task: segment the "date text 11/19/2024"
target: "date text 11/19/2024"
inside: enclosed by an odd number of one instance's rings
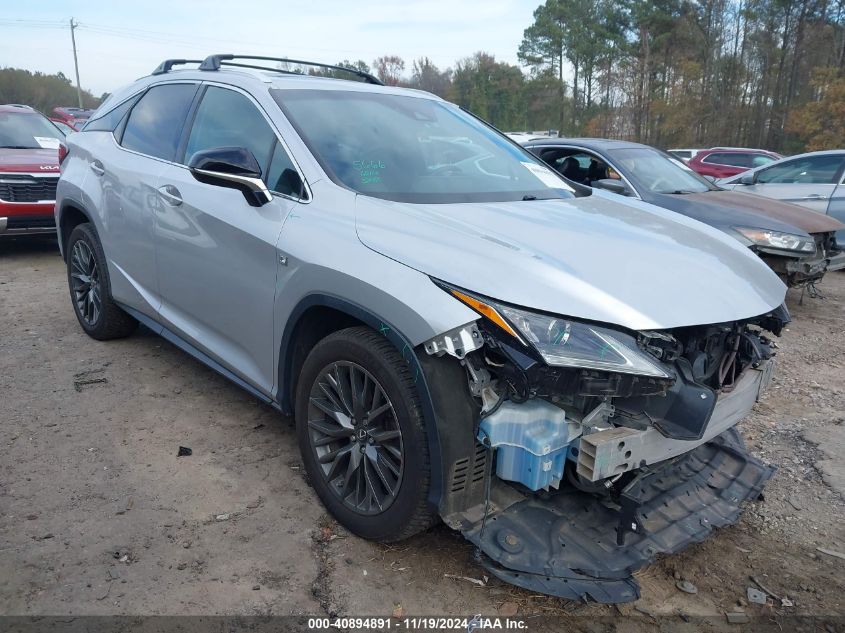
[[[377,631],[390,630],[465,631],[469,633],[476,631],[509,630],[528,630],[527,624],[523,619],[515,618],[493,617],[476,615],[471,617],[406,617],[402,618],[370,617],[309,618],[307,624],[309,630],[317,631],[344,630],[373,630]]]

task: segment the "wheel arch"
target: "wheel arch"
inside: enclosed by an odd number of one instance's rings
[[[276,400],[283,412],[292,414],[294,407],[294,397],[299,369],[310,351],[318,341],[335,331],[358,325],[365,325],[382,335],[394,346],[408,365],[414,377],[424,417],[431,462],[431,476],[428,500],[434,510],[439,511],[443,488],[443,459],[440,426],[426,372],[411,342],[402,332],[370,310],[349,300],[326,294],[312,294],[303,298],[291,312],[281,339],[278,361]]]
[[[89,213],[85,209],[83,205],[73,200],[68,199],[63,201],[58,211],[57,225],[60,253],[66,261],[66,251],[65,246],[74,228],[79,225],[85,223],[91,223],[96,233],[96,227],[93,222]]]

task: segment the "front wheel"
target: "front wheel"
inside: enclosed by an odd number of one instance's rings
[[[411,372],[393,345],[368,327],[356,327],[333,333],[317,344],[306,359],[299,377],[296,394],[296,428],[306,470],[316,493],[334,517],[352,532],[367,539],[382,541],[400,540],[429,527],[434,519],[427,502],[430,477],[430,455],[419,399]]]

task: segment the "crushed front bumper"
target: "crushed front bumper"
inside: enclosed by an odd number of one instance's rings
[[[738,520],[743,502],[756,499],[775,470],[748,454],[736,429],[730,430],[682,456],[641,472],[624,490],[617,505],[580,491],[558,492],[548,496],[526,498],[478,523],[462,533],[479,548],[477,556],[483,566],[501,580],[535,591],[568,599],[606,603],[630,602],[639,598],[639,586],[633,575],[635,571],[652,562],[658,554],[673,554],[708,537],[714,529],[729,526]]]
[[[755,500],[775,470],[748,453],[735,426],[746,415],[770,381],[772,364],[768,361],[757,370],[748,369],[732,390],[720,396],[704,437],[698,441],[671,440],[660,435],[656,444],[645,441],[637,458],[646,462],[616,496],[598,496],[569,487],[528,495],[498,480],[491,488],[489,510],[485,515],[465,515],[460,530],[478,549],[477,556],[482,565],[501,580],[535,591],[569,599],[610,603],[630,602],[639,598],[639,587],[632,573],[650,563],[660,554],[672,554],[708,537],[714,529],[734,524],[740,516],[742,502]],[[615,463],[598,460],[595,467],[618,472]]]

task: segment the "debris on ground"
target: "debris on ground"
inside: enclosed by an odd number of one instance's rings
[[[819,547],[816,547],[817,551],[821,552],[830,556],[836,557],[845,560],[845,554],[840,552]]]
[[[482,587],[486,586],[483,580],[480,579],[463,576],[448,574],[444,574],[444,577],[458,580],[462,580],[467,581]]]
[[[215,516],[215,520],[220,522],[229,520],[231,515],[227,513],[225,514],[220,514]]]
[[[178,450],[177,457],[191,456],[192,454],[192,449],[188,447],[180,446],[179,445]]]
[[[750,618],[745,612],[740,610],[725,613],[728,624],[746,624],[750,622]]]
[[[698,593],[698,588],[694,584],[689,581],[685,580],[681,580],[676,582],[676,586],[679,590],[688,594],[694,595]]]
[[[752,587],[747,587],[746,595],[749,602],[756,604],[764,605],[767,604],[767,594],[763,592]]]
[[[392,617],[398,619],[404,617],[404,610],[401,604],[396,603],[398,604],[394,604],[394,608],[392,612]]]
[[[764,592],[776,600],[781,600],[781,597],[770,590],[765,586],[754,576],[748,577]]]

